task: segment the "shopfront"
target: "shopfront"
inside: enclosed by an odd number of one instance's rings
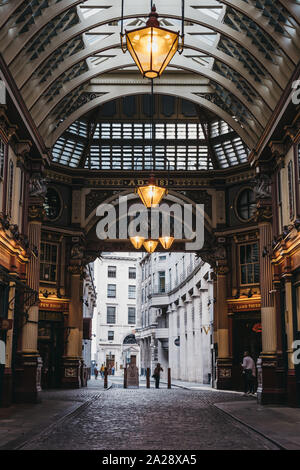
[[[41,374],[41,383],[42,389],[46,389],[59,388],[61,385],[61,381],[63,366],[62,362],[64,353],[67,334],[65,323],[65,313],[67,309],[67,304],[55,302],[41,302],[39,312],[38,335],[38,350],[43,362]]]

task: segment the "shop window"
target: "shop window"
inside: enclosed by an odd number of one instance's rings
[[[258,247],[258,243],[249,244],[240,246],[240,281],[241,285],[254,284],[259,283],[259,262]]]
[[[129,285],[128,288],[128,298],[131,299],[135,299],[136,297],[136,286],[132,285]]]
[[[134,267],[129,267],[129,279],[136,279],[136,268]]]
[[[116,273],[117,269],[116,266],[108,266],[108,275],[107,273],[108,278],[116,278]]]
[[[289,207],[289,216],[291,220],[293,219],[294,215],[294,194],[293,175],[293,164],[291,160],[288,165],[288,187]]]
[[[136,311],[135,307],[128,307],[128,324],[130,325],[134,325],[136,322]]]
[[[55,244],[42,242],[40,252],[41,250],[40,257],[40,280],[47,282],[56,282],[57,278],[57,260],[58,246]]]
[[[108,284],[107,287],[107,297],[112,298],[116,298],[116,284]]]
[[[110,306],[108,306],[107,309],[107,324],[115,324],[116,322],[116,307]]]
[[[238,197],[237,202],[237,211],[239,218],[245,221],[247,221],[254,215],[256,208],[256,204],[254,191],[250,189],[246,189],[242,191]]]

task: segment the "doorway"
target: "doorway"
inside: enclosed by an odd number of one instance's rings
[[[41,377],[41,385],[43,389],[59,388],[61,384],[62,357],[64,352],[64,343],[63,314],[55,312],[40,312],[39,319],[40,317],[38,328],[38,350],[43,362]]]
[[[256,362],[262,350],[261,319],[260,312],[249,312],[245,313],[240,313],[233,318],[233,352],[232,350],[233,357],[233,385],[235,390],[243,390],[244,385],[243,383],[241,363],[242,363],[244,351],[248,350],[256,365]]]
[[[115,369],[115,355],[111,355],[111,354],[106,356],[106,365],[109,376],[110,375],[112,374],[112,370],[113,366]]]

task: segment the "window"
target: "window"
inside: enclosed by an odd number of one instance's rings
[[[136,311],[135,307],[128,307],[128,324],[131,325],[135,324],[136,322]]]
[[[165,281],[165,271],[159,271],[159,293],[165,293],[166,284]]]
[[[0,176],[2,179],[4,175],[4,171],[5,153],[5,146],[4,142],[0,139]]]
[[[112,298],[116,298],[116,284],[108,284],[107,287],[107,297]]]
[[[57,258],[58,246],[55,244],[41,242],[40,265],[40,280],[48,282],[56,282],[57,278]]]
[[[113,341],[114,339],[114,331],[108,331],[108,341]]]
[[[256,204],[254,191],[250,189],[246,189],[242,191],[238,197],[237,202],[237,211],[239,218],[240,218],[245,221],[249,220],[254,214],[256,209]]]
[[[135,299],[136,297],[136,286],[132,285],[129,285],[128,288],[128,298],[131,299]]]
[[[166,255],[160,255],[159,257],[159,261],[163,261],[166,260]]]
[[[258,243],[249,244],[240,246],[240,276],[241,284],[250,284],[259,283],[259,266],[258,247]]]
[[[172,287],[172,271],[170,267],[169,269],[169,288],[171,291]]]
[[[136,279],[136,268],[134,267],[129,267],[129,279]]]
[[[53,220],[57,219],[61,211],[61,202],[60,197],[58,193],[55,189],[51,188],[48,188],[45,198],[44,208],[48,219]]]
[[[11,218],[12,213],[13,203],[13,197],[14,177],[14,165],[13,161],[10,161],[9,167],[9,171],[8,190],[8,204],[7,208],[8,214]]]
[[[116,266],[108,266],[108,270],[107,275],[108,278],[116,278]]]
[[[108,306],[107,309],[107,324],[115,324],[116,322],[116,307],[110,306]]]
[[[279,230],[281,231],[283,226],[283,222],[282,203],[282,198],[281,179],[281,172],[279,171],[277,175],[277,195],[278,199],[279,215],[279,223],[280,227]]]
[[[292,166],[293,164],[291,160],[288,165],[288,187],[289,207],[289,216],[291,220],[293,219],[294,215],[294,194],[293,175],[293,168]]]

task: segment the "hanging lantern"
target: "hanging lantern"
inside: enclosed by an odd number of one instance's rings
[[[148,253],[153,253],[155,250],[158,244],[158,241],[156,240],[149,239],[145,241],[144,241],[143,245]]]
[[[156,207],[160,202],[165,194],[166,194],[167,190],[164,188],[157,186],[156,183],[154,176],[152,175],[149,179],[148,185],[137,188],[137,192],[143,203],[147,208]]]
[[[130,31],[125,31],[127,45],[127,49],[140,70],[143,76],[152,79],[160,76],[171,60],[178,49],[179,45],[179,32],[176,33],[170,30],[160,27],[158,20],[158,15],[156,12],[156,7],[153,6],[145,27]]]
[[[130,240],[133,245],[136,249],[140,249],[142,246],[145,239],[144,237],[136,236],[134,237],[130,237]]]
[[[170,248],[174,241],[174,237],[166,236],[164,237],[160,237],[159,240],[164,249],[168,250]]]

